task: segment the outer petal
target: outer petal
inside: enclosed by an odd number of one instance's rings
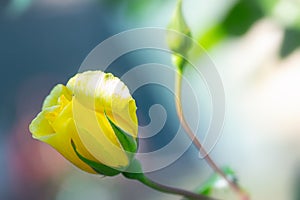
[[[47,122],[46,115],[53,111],[53,109],[46,109],[40,113],[30,126],[30,130],[33,135],[33,137],[50,145],[54,148],[60,153],[68,160],[74,164],[74,165],[83,170],[90,173],[96,173],[92,168],[85,163],[79,159],[71,145],[71,140],[73,140],[76,145],[79,153],[89,159],[96,161],[94,157],[86,150],[81,141],[76,131],[73,120],[70,116],[72,116],[72,103],[70,102],[63,110],[56,119],[53,123],[53,126],[56,132],[57,133],[45,134],[42,124]],[[50,126],[44,126],[48,128]]]
[[[67,87],[61,84],[58,84],[52,89],[50,93],[46,98],[44,101],[43,105],[42,110],[46,108],[58,105],[58,100],[61,95],[63,95],[70,101],[72,97],[71,94],[71,93],[67,88]]]
[[[43,104],[43,109],[31,123],[29,127],[31,133],[34,138],[44,142],[50,145],[63,155],[67,159],[75,165],[81,169],[90,173],[96,173],[93,169],[79,159],[71,145],[71,139],[76,143],[78,151],[83,155],[91,160],[95,160],[95,158],[85,149],[80,140],[76,131],[74,124],[72,112],[72,104],[70,101],[72,98],[70,91],[63,85],[59,84],[60,85],[55,86],[50,93],[46,98]],[[63,98],[66,101],[62,102]]]
[[[115,123],[124,130],[133,136],[137,138],[137,127],[136,107],[135,100],[131,96],[128,89],[125,84],[116,77],[109,73],[107,74],[100,71],[88,71],[83,73],[78,74],[69,80],[67,87],[70,89],[77,100],[79,102],[88,108],[95,110],[100,113],[103,113],[105,109],[105,111],[110,118]]]
[[[37,116],[31,123],[29,127],[30,132],[31,132],[33,137],[37,139],[41,137],[51,136],[51,135],[55,134],[55,132],[49,122],[45,117],[45,116],[48,112],[52,112],[53,110],[57,109],[58,106],[53,106],[55,107],[52,107],[40,112]]]

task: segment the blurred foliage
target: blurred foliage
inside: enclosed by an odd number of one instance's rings
[[[246,33],[251,26],[258,20],[264,16],[264,14],[261,8],[257,3],[256,1],[250,0],[244,0],[237,2],[231,10],[230,9],[227,15],[221,23],[223,27],[227,34],[235,36],[240,36]]]
[[[209,28],[198,38],[198,42],[206,49],[209,50],[220,42],[224,39],[230,37],[239,37],[245,34],[251,27],[254,24],[259,20],[265,17],[274,17],[274,10],[280,1],[278,0],[238,0],[219,22],[213,25]],[[283,58],[287,56],[300,46],[300,29],[298,25],[300,23],[300,19],[299,22],[295,22],[292,27],[288,24],[281,23],[280,25],[284,28],[284,39],[281,47],[280,54]],[[286,14],[288,15],[288,10],[286,10]],[[280,22],[285,20],[279,20]]]
[[[284,34],[284,38],[283,40],[281,49],[280,54],[281,57],[285,57],[287,56],[295,50],[300,46],[300,29],[296,28],[286,28]]]
[[[218,189],[220,189],[219,186],[220,181],[225,181],[224,179],[217,174],[215,173],[202,185],[195,190],[196,193],[206,195],[208,196],[212,194],[213,190]],[[228,167],[223,167],[222,170],[227,176],[228,177],[235,182],[237,181],[237,179],[235,175],[235,173],[232,169]],[[226,184],[225,188],[230,186]]]
[[[228,37],[234,37],[241,36],[246,33],[255,22],[260,19],[264,16],[264,11],[256,1],[252,0],[241,0],[236,2],[233,6],[220,21],[216,24],[212,26],[202,35],[199,37],[198,41],[205,49],[209,50],[217,44],[224,39]]]
[[[300,185],[300,173],[298,172],[297,171],[296,176],[295,185],[293,189],[294,191],[294,198],[292,199],[296,200],[300,200],[300,189],[299,191]]]
[[[206,49],[210,49],[215,45],[219,43],[223,39],[227,36],[227,34],[224,29],[223,30],[222,24],[218,24],[214,26],[213,26],[206,31],[199,39],[198,42]]]
[[[207,180],[197,188],[194,191],[194,192],[208,196],[212,196],[214,192],[221,190],[224,190],[229,189],[229,185],[227,183],[219,174],[215,173],[209,177],[208,180]],[[233,182],[237,183],[237,179],[235,173],[231,168],[226,166],[227,167],[223,167],[222,170],[226,175],[229,179],[233,180]],[[187,200],[186,198],[182,200]]]
[[[280,0],[255,0],[255,1],[261,8],[265,15],[271,15],[273,10],[275,6],[278,2]]]
[[[115,9],[118,8],[123,7],[121,8],[125,9],[125,13],[130,17],[136,17],[141,15],[147,10],[151,7],[156,4],[164,4],[171,0],[163,0],[165,1],[159,0],[144,1],[142,0],[97,0],[102,3],[103,3],[111,8]]]
[[[13,16],[18,16],[22,14],[28,9],[29,9],[29,8],[33,2],[32,0],[11,0],[8,4],[6,8],[6,13],[7,11],[8,15]]]

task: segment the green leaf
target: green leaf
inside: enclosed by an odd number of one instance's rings
[[[88,159],[84,157],[77,151],[75,143],[71,139],[71,144],[76,154],[81,160],[92,168],[98,173],[107,176],[114,176],[120,173],[122,173],[121,172],[115,169],[109,167],[105,165]]]
[[[138,148],[138,144],[136,139],[132,136],[124,131],[119,127],[115,124],[114,123],[105,113],[105,115],[110,124],[114,131],[119,141],[126,152],[132,153],[136,153],[136,152]]]

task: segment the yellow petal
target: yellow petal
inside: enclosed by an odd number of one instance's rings
[[[47,120],[47,114],[53,112],[58,107],[52,106],[54,107],[44,109],[33,121],[30,126],[30,130],[33,135],[33,137],[50,145],[54,148],[60,153],[68,160],[81,169],[87,172],[92,173],[96,173],[93,169],[79,159],[71,145],[71,140],[73,140],[77,147],[79,153],[85,157],[91,160],[96,161],[96,159],[86,150],[77,134],[74,123],[72,117],[72,106],[71,101],[59,114],[55,120],[52,124]]]
[[[92,110],[96,110],[97,112],[102,113],[105,111],[115,124],[116,124],[125,131],[135,137],[137,137],[137,127],[136,107],[135,100],[131,96],[128,89],[125,84],[116,77],[109,73],[104,73],[100,71],[88,71],[77,75],[70,79],[67,85],[68,89],[70,89],[76,100],[86,107]]]
[[[72,105],[71,101],[72,97],[70,92],[65,86],[61,85],[56,85],[52,90],[45,100],[43,105],[43,109],[31,123],[29,127],[31,133],[34,138],[44,142],[50,145],[54,148],[60,153],[68,160],[81,169],[87,172],[92,173],[96,173],[93,169],[79,159],[75,153],[71,145],[71,140],[73,140],[76,145],[79,152],[87,158],[95,161],[95,158],[85,149],[80,140],[76,131],[74,124],[72,110]]]
[[[92,156],[90,154],[84,147],[76,132],[76,130],[72,130],[72,128],[68,128],[71,130],[68,130],[68,136],[65,131],[65,133],[57,133],[47,137],[36,138],[50,145],[54,148],[68,160],[76,166],[81,169],[89,173],[96,173],[93,169],[81,160],[80,159],[76,154],[72,146],[71,145],[71,140],[73,140],[76,145],[78,152],[85,157],[91,160],[95,160],[96,159]],[[69,120],[65,122],[66,126],[66,127],[70,127],[75,126],[71,124],[73,123],[72,119],[69,119]]]
[[[69,100],[71,100],[72,97],[70,92],[67,88],[67,87],[61,84],[58,84],[52,89],[50,93],[45,99],[43,105],[42,110],[46,108],[54,106],[59,104],[58,101],[60,96],[63,95]]]
[[[123,149],[119,143],[113,130],[103,113],[96,112],[92,110],[87,108],[77,101],[73,99],[73,113],[75,125],[77,129],[78,134],[83,144],[87,149],[93,156],[97,160],[106,165],[120,170],[128,166],[129,160],[126,153]]]
[[[36,138],[42,137],[44,136],[48,136],[55,133],[55,132],[49,122],[45,117],[46,114],[53,111],[53,110],[57,109],[58,106],[54,107],[48,108],[38,114],[36,118],[32,121],[29,127],[30,132],[31,132],[33,137]]]

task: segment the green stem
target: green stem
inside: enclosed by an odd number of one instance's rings
[[[188,124],[185,119],[182,109],[181,96],[182,76],[182,71],[179,70],[176,74],[175,89],[175,95],[176,109],[179,120],[183,128],[189,137],[192,141],[194,145],[204,157],[206,161],[210,166],[213,170],[226,180],[230,187],[237,193],[241,200],[248,200],[250,199],[248,195],[234,182],[228,178],[224,172],[219,168],[209,155],[193,132]]]
[[[153,181],[147,177],[142,173],[135,173],[135,174],[126,172],[128,173],[123,173],[123,175],[127,178],[134,179],[139,181],[145,185],[153,189],[161,192],[170,194],[183,196],[189,199],[194,200],[214,200],[213,198],[195,193],[185,190],[178,188],[167,186]]]

